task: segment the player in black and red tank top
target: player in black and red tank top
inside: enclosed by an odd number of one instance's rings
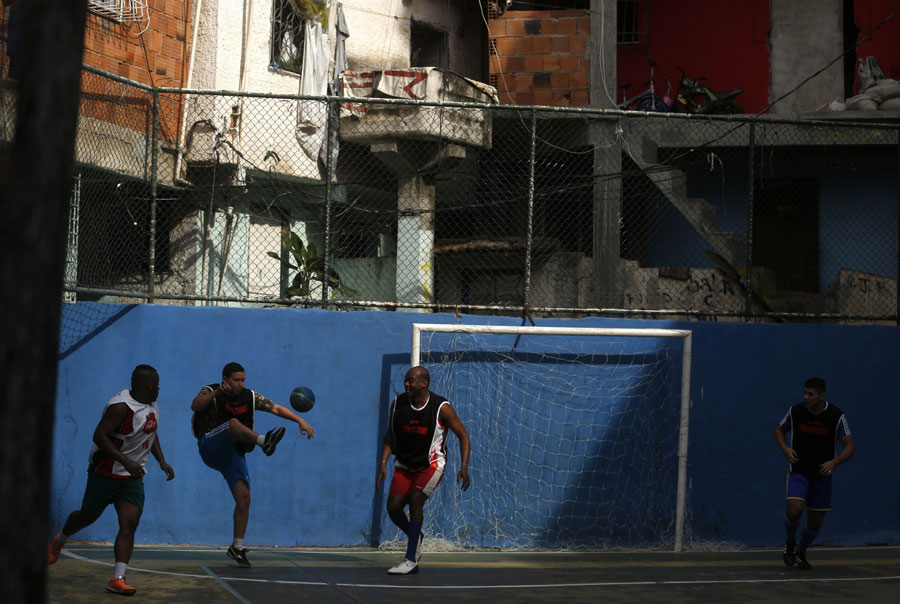
[[[376,480],[376,488],[380,486],[386,475],[386,464],[392,453],[395,455],[394,473],[391,484],[386,508],[391,519],[408,537],[407,555],[400,564],[388,570],[388,574],[408,574],[418,572],[418,562],[422,537],[423,510],[424,504],[441,480],[446,462],[446,428],[452,430],[459,440],[461,460],[457,480],[463,490],[469,489],[470,481],[467,469],[470,453],[470,441],[468,433],[451,405],[446,399],[429,391],[430,375],[425,367],[413,367],[406,374],[404,382],[405,392],[395,398],[391,406],[389,424],[383,443],[380,467]],[[409,518],[403,511],[409,505]]]
[[[822,378],[811,378],[806,381],[804,391],[804,402],[792,406],[776,428],[775,437],[776,443],[790,463],[787,485],[787,505],[785,521],[786,539],[783,554],[783,561],[788,567],[796,565],[800,570],[810,570],[810,565],[806,558],[806,550],[816,537],[827,511],[831,509],[832,476],[836,467],[850,459],[855,452],[855,445],[845,416],[841,410],[825,400],[826,384]],[[805,507],[807,514],[807,524],[802,532],[799,544],[796,543],[796,534]],[[840,455],[835,456],[837,440],[842,444]],[[786,445],[786,435],[791,432],[791,446]]]

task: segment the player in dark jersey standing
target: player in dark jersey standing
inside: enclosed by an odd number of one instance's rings
[[[408,537],[407,551],[403,562],[388,570],[388,574],[408,574],[418,572],[419,551],[423,539],[422,526],[424,519],[423,507],[425,502],[439,484],[446,464],[446,438],[448,427],[459,439],[461,460],[456,482],[465,490],[469,488],[470,480],[467,469],[470,455],[470,441],[468,433],[451,405],[446,399],[429,391],[430,375],[426,368],[420,366],[409,369],[404,381],[405,392],[396,397],[391,406],[387,431],[384,438],[379,471],[376,480],[376,488],[380,486],[386,475],[386,465],[391,455],[395,455],[394,470],[386,508],[391,519]],[[409,505],[409,518],[403,511]]]
[[[107,402],[93,436],[94,443],[90,452],[87,484],[80,509],[69,514],[63,528],[53,538],[48,548],[48,564],[55,564],[68,538],[97,520],[109,504],[113,504],[117,513],[119,529],[114,544],[115,564],[113,574],[106,587],[107,591],[122,595],[133,595],[137,590],[126,582],[125,575],[134,544],[134,538],[144,506],[144,478],[146,462],[150,454],[154,456],[170,481],[174,478],[174,471],[164,458],[158,435],[159,410],[156,402],[159,392],[159,375],[151,365],[138,365],[133,371],[131,378],[131,389],[122,390]]]
[[[804,402],[792,406],[775,430],[775,441],[790,463],[787,485],[787,505],[785,521],[786,539],[783,554],[783,562],[789,567],[795,565],[800,569],[808,571],[811,567],[806,558],[806,550],[816,537],[827,511],[831,510],[832,476],[837,466],[849,460],[855,454],[855,445],[845,416],[841,410],[825,400],[826,384],[822,378],[810,378],[805,382]],[[805,506],[807,513],[807,523],[801,534],[798,545],[795,538]],[[843,450],[835,457],[836,441],[840,441]],[[785,434],[792,433],[790,447],[786,443]]]
[[[249,519],[250,495],[249,470],[244,456],[258,444],[267,456],[271,456],[285,432],[284,426],[269,431],[263,436],[254,431],[254,410],[264,411],[297,423],[302,434],[311,439],[315,432],[311,425],[288,409],[245,387],[245,370],[239,363],[231,362],[223,368],[222,383],[206,385],[193,400],[191,407],[193,412],[192,425],[193,433],[198,440],[199,452],[205,464],[221,473],[227,482],[235,501],[233,517],[233,542],[226,554],[243,567],[251,567],[243,541]]]

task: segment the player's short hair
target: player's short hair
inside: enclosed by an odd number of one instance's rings
[[[131,385],[132,389],[138,389],[146,384],[150,381],[151,377],[158,374],[155,368],[146,364],[139,364],[133,370],[131,378]]]
[[[822,378],[817,377],[813,377],[806,380],[805,387],[811,389],[818,391],[816,392],[825,393],[826,391],[826,381]]]
[[[222,378],[228,378],[233,374],[238,372],[245,373],[245,370],[243,366],[236,362],[228,362],[224,367],[222,371]]]

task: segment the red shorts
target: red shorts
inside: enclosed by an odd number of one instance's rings
[[[409,469],[405,467],[395,465],[389,493],[392,496],[396,495],[405,496],[411,495],[414,490],[422,491],[427,497],[431,495],[437,487],[441,480],[443,475],[443,468],[439,468],[435,464],[424,468],[415,470]]]

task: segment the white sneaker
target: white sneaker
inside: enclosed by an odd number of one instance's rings
[[[404,558],[404,560],[398,565],[391,568],[386,572],[389,574],[400,575],[413,574],[418,572],[418,564],[409,560]]]

